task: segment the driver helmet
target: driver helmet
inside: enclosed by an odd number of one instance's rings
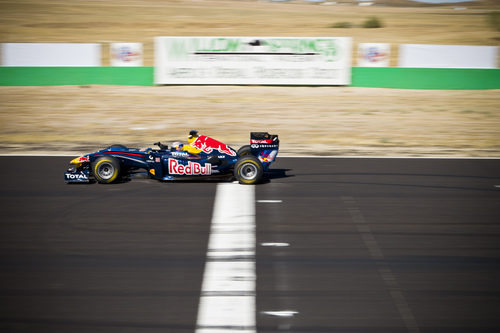
[[[196,130],[191,130],[189,133],[188,139],[188,143],[191,144],[193,142],[197,139],[199,135],[198,136],[198,131]]]
[[[177,142],[172,143],[172,149],[178,151],[182,151],[183,149],[183,145],[182,143],[177,141]]]

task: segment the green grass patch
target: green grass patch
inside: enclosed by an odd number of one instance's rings
[[[340,22],[333,24],[329,27],[332,28],[352,28],[354,25],[352,23],[348,22]]]
[[[500,31],[500,12],[490,12],[488,15],[488,21],[491,27],[497,31]]]
[[[371,17],[369,18],[363,22],[362,27],[365,28],[381,28],[384,26],[382,21],[376,17]]]

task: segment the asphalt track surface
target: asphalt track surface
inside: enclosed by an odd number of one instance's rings
[[[278,158],[266,183],[256,186],[256,319],[258,332],[500,332],[500,160],[424,159]],[[162,183],[145,178],[113,185],[67,185],[62,180],[69,157],[0,157],[1,197],[0,250],[0,332],[194,332],[217,182],[180,182]],[[270,315],[268,311],[287,311],[283,316]]]

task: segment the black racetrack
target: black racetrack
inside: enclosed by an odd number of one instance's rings
[[[266,183],[256,186],[257,262],[257,332],[500,332],[500,159],[428,159],[281,158],[275,163]],[[166,183],[142,179],[111,185],[68,185],[63,182],[63,174],[70,157],[0,157],[1,196],[0,255],[0,331],[11,332],[194,332],[206,254],[216,182],[188,182]]]

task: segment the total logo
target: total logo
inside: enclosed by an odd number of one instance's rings
[[[87,176],[84,174],[76,174],[66,173],[65,175],[68,179],[77,180],[88,180],[88,176]]]
[[[211,164],[204,163],[204,167],[199,163],[188,161],[187,165],[180,164],[177,160],[173,159],[168,159],[168,173],[171,175],[211,175]]]
[[[251,139],[251,144],[271,144],[273,141],[269,139]]]

